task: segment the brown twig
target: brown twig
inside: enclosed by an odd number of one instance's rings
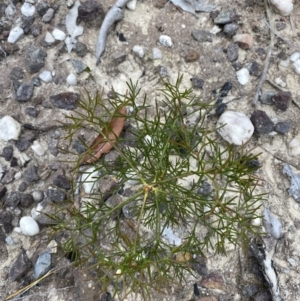
[[[257,109],[258,104],[258,100],[261,90],[261,89],[266,79],[267,74],[270,63],[271,53],[272,55],[272,50],[274,46],[274,35],[270,26],[270,42],[269,47],[265,61],[264,66],[264,68],[262,73],[258,84],[256,90],[252,103],[255,109],[256,111]],[[265,7],[268,20],[269,19],[271,25],[271,15],[267,0],[265,0]]]

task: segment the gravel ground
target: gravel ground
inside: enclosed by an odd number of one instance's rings
[[[55,187],[59,187],[67,194],[70,188],[70,179],[73,166],[67,162],[74,157],[62,151],[70,147],[62,138],[64,133],[59,122],[65,119],[65,114],[71,114],[79,94],[86,89],[92,92],[102,90],[107,94],[113,86],[116,92],[126,93],[126,82],[139,80],[139,85],[148,96],[149,105],[153,105],[155,99],[160,97],[154,88],[161,88],[160,76],[166,76],[174,82],[178,75],[183,75],[183,89],[195,84],[195,92],[204,102],[213,98],[212,91],[219,89],[228,81],[232,82],[233,88],[223,102],[227,104],[227,110],[242,112],[250,117],[256,130],[246,148],[260,154],[261,169],[257,172],[263,183],[259,190],[266,193],[269,209],[280,219],[283,229],[283,235],[279,240],[269,239],[269,248],[278,277],[283,300],[300,300],[299,262],[300,258],[300,208],[294,197],[289,195],[290,179],[283,171],[284,164],[288,163],[296,175],[300,166],[299,105],[300,101],[299,78],[297,63],[298,37],[300,33],[298,22],[299,3],[295,3],[292,15],[284,18],[271,9],[271,22],[280,38],[276,36],[266,80],[262,88],[262,93],[272,90],[277,97],[258,102],[257,109],[264,112],[255,115],[252,102],[265,62],[270,42],[270,31],[267,25],[264,5],[251,0],[225,2],[221,0],[209,1],[217,7],[211,12],[201,12],[193,15],[163,0],[139,0],[134,10],[125,10],[124,19],[111,28],[100,64],[96,66],[95,49],[99,28],[105,14],[114,1],[87,1],[96,6],[90,11],[82,11],[79,15],[83,33],[75,38],[77,42],[69,54],[66,48],[64,33],[68,34],[65,19],[75,1],[70,0],[47,0],[15,1],[1,0],[0,7],[0,117],[11,116],[21,127],[21,133],[9,141],[4,141],[1,136],[7,129],[0,127],[0,171],[2,175],[0,187],[0,296],[2,300],[33,281],[37,271],[32,268],[41,254],[48,252],[52,254],[52,267],[63,267],[16,300],[104,300],[109,300],[106,295],[99,295],[99,285],[91,280],[92,275],[72,268],[67,258],[61,259],[55,251],[55,244],[46,233],[47,221],[36,218],[42,231],[38,235],[30,236],[19,233],[20,217],[33,215],[45,201],[58,201],[66,196],[56,193]],[[189,277],[183,288],[174,287],[171,293],[165,295],[154,293],[151,300],[220,300],[272,300],[266,287],[259,266],[250,254],[229,245],[226,257],[209,252],[205,261],[198,266],[198,278]],[[171,37],[172,47],[167,47],[158,42],[161,35]],[[243,81],[237,77],[237,72],[244,68]],[[127,300],[139,300],[139,296],[129,296]],[[220,21],[217,11],[228,21]],[[13,32],[18,35],[21,29],[21,34],[15,42]],[[161,54],[162,58],[153,59],[153,50],[157,56]],[[212,127],[217,121],[217,116],[211,119]],[[80,153],[80,144],[72,149]],[[24,13],[30,15],[35,7],[33,16],[24,17]],[[290,93],[277,94],[282,90]],[[60,93],[64,93],[63,101]]]

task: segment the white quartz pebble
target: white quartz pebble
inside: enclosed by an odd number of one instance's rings
[[[48,83],[52,81],[52,75],[50,71],[46,70],[42,71],[39,75],[39,78],[43,81],[47,83]]]
[[[139,45],[135,45],[132,50],[138,57],[143,58],[145,54],[144,47]]]
[[[163,58],[162,53],[159,48],[153,48],[152,51],[153,60],[160,59],[162,59]]]
[[[131,10],[135,10],[136,8],[136,6],[137,0],[130,0],[127,4],[127,8]]]
[[[36,139],[31,146],[31,148],[35,153],[36,154],[39,156],[43,156],[45,154],[45,150],[44,149]]]
[[[55,40],[51,33],[47,31],[45,38],[45,42],[51,44],[55,42]]]
[[[99,185],[99,169],[98,171],[95,167],[91,167],[84,171],[84,172],[82,175],[83,188],[86,194],[88,194],[92,193],[98,189]]]
[[[222,137],[225,140],[232,144],[237,145],[241,145],[247,142],[251,137],[254,131],[254,127],[249,118],[245,114],[238,112],[231,111],[227,111],[221,115],[217,123],[218,132]]]
[[[20,134],[21,130],[21,126],[16,120],[9,116],[5,116],[1,119],[0,120],[0,140],[8,141],[12,139],[17,140]]]
[[[21,8],[21,12],[24,16],[29,17],[33,16],[35,12],[35,6],[27,2],[25,2],[22,6]]]
[[[240,70],[236,72],[237,78],[240,84],[242,85],[246,85],[248,82],[250,78],[249,70],[247,68],[244,68],[240,69]]]
[[[23,29],[19,27],[16,27],[12,29],[9,34],[7,41],[12,44],[16,43],[19,40],[24,36],[24,31]]]
[[[297,138],[293,138],[290,142],[288,146],[289,150],[288,148],[289,154],[290,156],[295,157],[300,155],[300,142]]]
[[[159,43],[166,47],[170,47],[169,48],[173,46],[173,45],[172,41],[170,37],[166,35],[161,35],[159,38]]]
[[[30,216],[25,216],[20,219],[20,228],[23,234],[29,236],[33,236],[39,233],[40,231],[39,227],[36,221]]]
[[[66,34],[61,30],[57,28],[55,28],[52,32],[52,34],[55,39],[55,40],[64,41],[66,37]]]
[[[293,63],[293,67],[294,71],[298,74],[300,74],[300,59],[297,60]]]
[[[300,53],[299,52],[295,52],[290,56],[290,60],[293,62],[294,62],[299,59],[300,59]]]
[[[66,81],[69,85],[74,86],[78,85],[77,84],[77,80],[76,76],[72,73],[70,73],[67,78]]]
[[[275,79],[275,83],[280,86],[285,87],[286,85],[286,83],[279,77]]]

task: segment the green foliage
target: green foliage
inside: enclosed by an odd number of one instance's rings
[[[81,100],[76,114],[68,117],[71,122],[67,127],[68,134],[66,138],[72,140],[74,135],[83,128],[93,127],[96,138],[122,103],[132,110],[128,114],[125,134],[118,138],[114,151],[118,154],[117,159],[110,161],[104,156],[92,165],[99,175],[92,180],[95,184],[108,178],[117,180],[110,192],[111,198],[104,202],[104,195],[97,191],[84,198],[80,208],[74,205],[74,200],[71,196],[69,204],[60,209],[68,213],[69,219],[61,219],[56,216],[55,232],[63,232],[67,238],[63,246],[66,252],[72,256],[76,264],[96,271],[104,291],[108,285],[113,284],[117,293],[124,297],[124,289],[129,289],[142,295],[145,299],[149,298],[152,289],[165,291],[171,285],[184,283],[186,272],[191,272],[190,261],[181,260],[183,254],[205,256],[206,251],[212,249],[220,253],[226,253],[226,243],[241,245],[248,242],[249,238],[259,230],[250,224],[258,216],[256,212],[260,205],[263,195],[254,194],[259,180],[255,175],[257,155],[245,153],[243,148],[237,148],[231,145],[223,146],[214,130],[210,130],[207,124],[207,115],[212,109],[213,105],[195,100],[190,89],[180,90],[181,77],[174,85],[166,81],[161,92],[165,97],[159,104],[156,100],[154,108],[147,106],[147,99],[140,96],[140,90],[131,81],[128,85],[128,92],[125,96],[114,93],[114,99],[104,99],[100,93],[93,98],[87,93],[88,97]],[[181,243],[174,244],[163,237],[164,231],[175,231],[182,238]],[[73,177],[84,176],[92,171],[82,171],[79,156]],[[118,198],[118,191],[131,188],[124,198]],[[120,200],[112,204],[110,200]]]

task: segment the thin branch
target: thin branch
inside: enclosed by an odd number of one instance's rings
[[[274,46],[274,35],[272,30],[271,29],[270,36],[270,42],[268,52],[265,60],[263,72],[262,73],[258,84],[256,90],[252,103],[256,111],[257,109],[258,103],[258,99],[261,92],[261,89],[266,79],[267,74],[270,63],[271,53],[272,55],[272,50]],[[265,7],[267,15],[267,17],[271,23],[271,15],[270,10],[268,5],[267,0],[265,0]]]

